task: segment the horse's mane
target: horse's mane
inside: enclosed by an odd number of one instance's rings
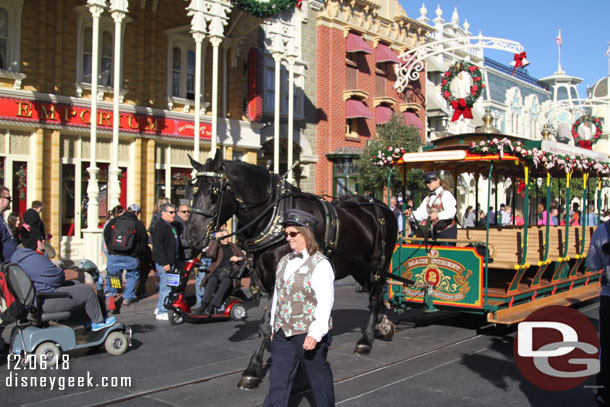
[[[269,177],[270,175],[269,171],[266,169],[257,165],[252,164],[241,161],[229,160],[224,160],[225,165],[234,166],[249,172],[250,173],[254,172],[258,174],[255,174],[262,177]]]

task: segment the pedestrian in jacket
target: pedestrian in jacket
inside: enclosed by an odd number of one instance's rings
[[[161,206],[161,214],[160,218],[153,227],[151,235],[153,247],[152,252],[152,256],[158,274],[160,279],[159,286],[159,296],[157,306],[154,313],[157,320],[168,320],[167,310],[164,305],[166,299],[169,294],[170,290],[166,283],[166,274],[177,264],[179,244],[177,231],[172,224],[175,220],[176,206],[172,204],[168,203]]]
[[[17,247],[17,243],[13,238],[7,225],[4,219],[3,213],[10,208],[11,202],[12,200],[10,190],[4,186],[0,186],[0,262],[9,261],[12,255],[15,251]]]
[[[139,278],[139,271],[140,259],[144,256],[146,247],[148,244],[148,234],[144,225],[138,218],[141,209],[139,205],[134,203],[130,205],[127,210],[121,215],[110,220],[104,229],[103,233],[108,253],[107,274],[121,277],[123,270],[126,270],[125,281],[126,281],[122,304],[128,306],[137,300],[135,293]],[[133,236],[125,236],[122,238],[131,239],[131,245],[121,250],[121,242],[116,243],[115,239],[119,238],[118,231],[123,231],[128,229],[128,234],[133,234]]]
[[[600,362],[600,371],[597,376],[597,389],[596,400],[599,405],[607,405],[610,401],[610,220],[598,226],[592,237],[586,260],[588,268],[593,271],[603,270],[601,286],[599,309]]]

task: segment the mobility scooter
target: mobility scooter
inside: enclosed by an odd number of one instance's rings
[[[247,312],[243,300],[232,295],[228,295],[223,302],[224,310],[216,313],[209,316],[192,313],[191,308],[185,298],[185,290],[189,275],[192,270],[195,274],[202,265],[199,259],[195,258],[188,261],[182,270],[174,269],[166,274],[166,282],[171,290],[166,300],[165,306],[168,310],[168,320],[171,325],[176,325],[181,324],[186,321],[191,323],[204,322],[216,320],[228,320],[230,319],[238,321],[247,318]],[[246,264],[238,271],[236,278],[240,278]]]
[[[132,331],[129,327],[118,321],[112,325],[97,331],[92,331],[89,324],[71,322],[72,315],[71,311],[59,312],[42,312],[42,302],[48,298],[70,297],[70,294],[65,292],[35,293],[34,287],[29,277],[21,267],[13,263],[6,263],[1,266],[5,268],[7,279],[15,294],[16,299],[23,304],[27,312],[25,320],[17,321],[11,331],[10,352],[10,357],[25,364],[32,363],[45,363],[48,368],[52,368],[62,361],[61,352],[104,345],[107,352],[114,355],[122,355],[131,344]],[[88,260],[82,260],[76,270],[90,274],[94,282],[99,280],[99,272],[94,263]],[[101,288],[98,283],[96,286],[99,298]],[[67,321],[62,324],[56,321]]]

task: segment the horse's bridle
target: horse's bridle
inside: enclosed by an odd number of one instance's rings
[[[212,235],[212,231],[219,229],[220,209],[224,198],[224,194],[228,186],[228,179],[225,172],[221,173],[210,171],[197,171],[194,178],[190,181],[193,186],[191,193],[191,205],[189,205],[189,212],[192,214],[197,214],[205,217],[212,218],[212,221],[207,225],[206,238],[208,238]],[[220,195],[215,207],[212,211],[209,211],[192,206],[193,201],[192,197],[198,192],[198,188],[196,185],[199,179],[204,177],[218,179],[219,179],[220,185],[213,185],[211,192],[213,196],[221,194]]]
[[[198,188],[195,184],[203,177],[219,179],[221,184],[212,186],[212,196],[220,195],[215,207],[211,212],[204,209],[200,209],[192,206],[193,201],[191,197],[191,204],[189,208],[190,213],[201,215],[212,219],[207,228],[206,235],[209,238],[215,230],[219,229],[220,210],[223,202],[225,191],[231,190],[237,202],[243,210],[248,210],[259,206],[265,203],[269,200],[268,196],[258,202],[246,204],[243,198],[236,194],[231,187],[228,177],[225,171],[221,172],[207,171],[197,171],[194,178],[190,181],[193,186],[191,193],[194,195],[198,193]],[[248,227],[255,221],[253,221],[238,231],[227,236],[231,236]],[[267,191],[268,195],[272,194],[272,187],[268,186]],[[265,214],[266,211],[254,220],[257,221]]]

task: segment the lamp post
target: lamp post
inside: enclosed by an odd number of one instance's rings
[[[118,166],[120,113],[119,109],[121,81],[122,44],[121,37],[122,27],[124,18],[128,11],[128,0],[110,0],[110,12],[115,23],[114,62],[114,71],[113,122],[113,131],[111,151],[111,162],[109,171],[108,188],[108,192],[109,208],[111,209],[119,205],[121,192],[120,189],[119,178],[120,170]]]
[[[202,42],[208,32],[208,23],[209,29],[210,41],[213,47],[213,71],[212,110],[212,131],[210,155],[214,156],[217,144],[217,133],[218,61],[218,47],[222,40],[224,27],[227,23],[228,19],[227,15],[231,8],[231,4],[226,4],[219,0],[191,0],[186,10],[188,11],[187,15],[192,17],[191,24],[191,33],[196,43],[195,82],[195,88],[194,92],[195,102],[194,156],[195,160],[199,160],[200,140],[201,90],[201,79],[202,61],[201,54]]]
[[[89,173],[89,179],[87,189],[87,228],[83,231],[84,247],[84,256],[92,260],[95,264],[100,264],[100,260],[101,231],[98,227],[99,217],[99,186],[97,180],[97,176],[99,169],[96,162],[97,158],[96,154],[97,134],[97,100],[98,78],[99,48],[99,24],[100,16],[107,7],[106,0],[88,0],[87,4],[92,17],[92,50],[91,73],[91,117],[90,144],[90,162],[87,170]]]

